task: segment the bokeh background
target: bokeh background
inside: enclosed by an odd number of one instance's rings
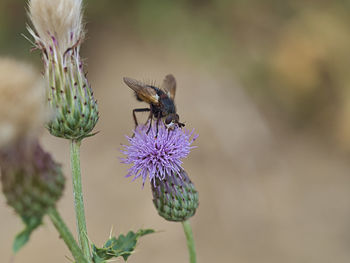
[[[132,92],[122,82],[123,76],[160,83],[167,73],[176,75],[178,86],[176,101],[178,112],[188,128],[195,128],[200,137],[196,142],[197,147],[185,161],[184,166],[200,193],[200,207],[192,221],[199,262],[284,263],[306,262],[311,263],[350,262],[350,166],[349,162],[350,140],[350,2],[341,0],[328,1],[228,0],[128,0],[90,0],[85,2],[85,19],[88,35],[82,50],[88,70],[88,76],[98,100],[101,118],[96,129],[100,133],[84,141],[82,148],[82,167],[88,229],[90,239],[100,246],[106,240],[112,227],[117,234],[142,227],[158,229],[159,233],[143,238],[129,262],[187,262],[187,250],[181,225],[167,222],[158,216],[152,204],[149,185],[142,189],[140,181],[132,182],[124,177],[128,167],[119,163],[121,144],[126,143],[125,134],[130,134],[133,127],[131,110],[142,105],[134,99]],[[36,262],[68,262],[69,253],[49,221],[33,235],[30,243],[15,257],[10,253],[14,236],[22,227],[21,222],[0,196],[0,248],[1,262],[27,263]],[[31,44],[20,34],[26,34],[26,0],[0,0],[0,55],[13,57],[33,63],[41,71],[39,51],[30,52]],[[42,138],[43,145],[63,164],[68,179],[65,194],[58,206],[60,211],[74,232],[75,224],[69,168],[68,142],[52,137],[46,132]]]

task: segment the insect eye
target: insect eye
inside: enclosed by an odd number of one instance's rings
[[[172,116],[167,116],[165,120],[165,124],[167,124],[167,125],[171,123],[172,119]]]

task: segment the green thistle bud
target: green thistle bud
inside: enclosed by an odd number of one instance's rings
[[[10,147],[1,150],[0,155],[1,177],[2,189],[8,203],[25,222],[35,219],[39,222],[46,212],[48,208],[55,206],[57,200],[61,197],[64,186],[65,180],[60,167],[51,157],[48,153],[45,152],[37,142],[25,142],[21,141]]]
[[[50,107],[54,110],[54,115],[50,122],[47,125],[48,129],[52,135],[69,139],[81,139],[90,135],[98,120],[98,111],[97,104],[93,96],[93,93],[83,71],[81,63],[78,56],[76,56],[74,50],[69,50],[65,55],[66,59],[65,64],[55,62],[56,54],[52,54],[48,55],[48,61],[47,76],[49,81],[50,89],[47,93],[47,96]]]
[[[167,176],[162,180],[158,178],[155,178],[154,182],[151,182],[152,191],[153,197],[153,202],[160,216],[169,221],[183,222],[188,219],[194,215],[199,204],[198,193],[195,188],[193,184],[184,170],[181,170],[180,174],[174,174],[171,176]]]
[[[60,0],[62,1],[31,0],[29,3],[29,16],[33,24],[33,28],[28,28],[29,32],[33,36],[36,47],[41,50],[45,69],[45,75],[47,83],[47,87],[46,92],[49,106],[52,110],[53,115],[47,126],[51,134],[58,137],[75,140],[80,140],[90,135],[98,120],[98,113],[97,104],[83,68],[82,60],[80,57],[80,46],[84,38],[84,33],[82,21],[82,1]]]

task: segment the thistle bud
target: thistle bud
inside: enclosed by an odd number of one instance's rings
[[[169,221],[181,222],[185,221],[194,215],[199,204],[198,193],[195,188],[193,184],[184,170],[181,170],[180,173],[175,173],[171,175],[167,175],[163,180],[156,178],[154,182],[151,182],[152,191],[153,197],[153,202],[160,216]]]
[[[0,154],[1,177],[2,189],[8,203],[24,221],[33,220],[40,221],[43,216],[49,207],[54,207],[58,199],[61,197],[64,186],[65,180],[61,170],[61,166],[54,161],[50,155],[43,150],[37,141],[20,141],[8,147],[1,149]]]
[[[63,138],[79,140],[90,135],[98,120],[98,111],[97,104],[83,68],[83,64],[80,55],[80,46],[83,40],[84,35],[82,23],[81,0],[31,0],[29,4],[29,15],[35,29],[27,28],[34,39],[36,47],[41,50],[45,69],[45,75],[47,84],[46,93],[49,106],[54,112],[53,116],[47,125],[48,129],[52,135]]]

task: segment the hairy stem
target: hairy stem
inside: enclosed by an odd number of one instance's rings
[[[67,246],[71,252],[76,262],[83,263],[88,263],[76,241],[68,228],[56,209],[57,208],[51,208],[48,210],[48,214],[52,222],[59,233],[61,238],[62,238]]]
[[[188,220],[183,222],[182,223],[186,237],[187,241],[187,244],[189,252],[190,263],[196,263],[196,254],[194,242],[192,230],[191,226]]]
[[[85,256],[88,260],[88,262],[91,262],[91,258],[90,247],[87,232],[85,216],[83,197],[82,188],[81,178],[80,161],[80,146],[81,142],[73,140],[71,142],[71,152],[70,150],[71,158],[71,164],[72,174],[73,188],[75,208],[78,233],[79,242]]]

